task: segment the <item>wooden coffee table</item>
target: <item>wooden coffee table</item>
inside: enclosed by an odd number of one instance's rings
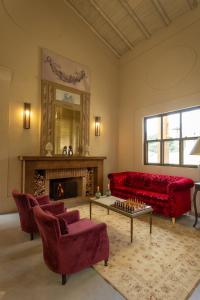
[[[105,197],[107,196],[102,196],[102,197],[98,199],[94,198],[90,198],[89,200],[90,206],[90,220],[92,217],[92,204],[93,204],[106,208],[108,212],[108,215],[110,210],[130,218],[130,232],[131,244],[133,241],[133,219],[136,217],[141,216],[139,215],[149,214],[150,234],[152,233],[152,214],[153,210],[152,207],[147,205],[143,208],[135,211],[131,213],[124,210],[122,210],[114,206],[112,206],[117,200],[121,202],[125,202],[126,200],[113,196]]]

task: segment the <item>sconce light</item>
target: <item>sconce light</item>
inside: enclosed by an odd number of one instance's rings
[[[101,117],[97,116],[95,116],[95,136],[100,136],[100,129],[101,121]]]
[[[31,104],[29,103],[24,103],[24,107],[23,120],[23,128],[26,129],[30,129],[30,124],[31,108]]]

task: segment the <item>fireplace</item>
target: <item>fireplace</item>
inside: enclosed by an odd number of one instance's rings
[[[77,196],[71,198],[76,198],[76,197],[84,199],[94,196],[96,190],[96,186],[100,186],[101,191],[102,190],[103,166],[103,158],[85,157],[68,158],[70,157],[43,157],[39,158],[35,157],[22,158],[23,163],[22,166],[23,173],[22,190],[33,194],[36,196],[47,194],[53,198],[59,199],[69,197],[76,194]],[[77,182],[74,186],[70,188],[70,192],[66,192],[66,187],[63,188],[63,182],[68,181],[68,179],[72,180],[73,178]],[[55,183],[60,182],[59,189],[58,186],[52,184],[51,180],[56,180]],[[77,189],[77,192],[75,193],[74,189]],[[57,188],[58,194],[55,193]]]
[[[50,185],[50,198],[56,200],[65,199],[80,196],[82,195],[82,178],[78,177],[74,177],[76,178],[68,178],[52,179],[49,181]]]

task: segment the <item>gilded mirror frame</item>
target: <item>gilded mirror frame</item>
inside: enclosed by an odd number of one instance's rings
[[[45,156],[46,152],[45,147],[49,141],[53,146],[53,155],[55,155],[55,132],[54,128],[55,124],[55,115],[56,93],[56,89],[60,89],[72,93],[79,94],[81,99],[81,109],[80,132],[80,151],[79,156],[87,155],[89,147],[89,133],[90,111],[90,93],[85,92],[72,88],[49,81],[43,79],[41,83],[41,88],[42,92],[41,95],[41,129],[40,150],[40,154]]]

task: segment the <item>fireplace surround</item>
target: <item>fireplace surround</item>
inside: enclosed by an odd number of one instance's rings
[[[51,195],[51,180],[70,181],[76,182],[77,188],[77,196],[85,197],[94,195],[96,191],[96,187],[99,186],[101,191],[103,188],[103,164],[105,157],[91,157],[87,156],[83,157],[77,156],[68,157],[62,156],[54,156],[50,157],[42,156],[21,156],[20,158],[22,165],[22,173],[21,188],[22,192],[31,193],[35,195],[39,195],[46,194]]]

